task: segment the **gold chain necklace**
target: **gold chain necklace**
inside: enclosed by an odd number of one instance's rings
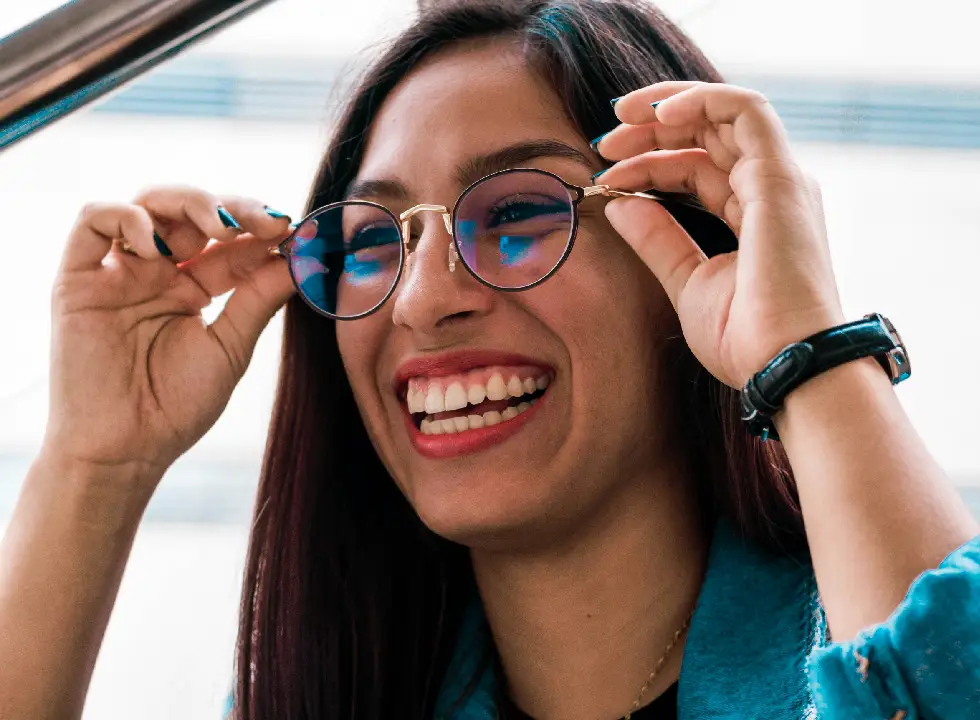
[[[643,696],[645,695],[653,681],[659,673],[677,642],[688,627],[695,611],[693,609],[687,617],[681,627],[677,629],[673,637],[665,649],[663,654],[656,664],[641,688],[638,695],[631,708],[624,716],[622,720],[631,720],[632,714],[640,709]]]

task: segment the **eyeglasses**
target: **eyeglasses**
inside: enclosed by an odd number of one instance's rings
[[[591,196],[640,197],[662,202],[679,219],[677,211],[687,209],[714,219],[727,230],[725,223],[698,204],[674,193],[660,194],[614,190],[605,185],[582,187],[567,183],[555,174],[540,169],[520,168],[498,171],[473,183],[460,194],[452,211],[441,205],[418,204],[397,216],[379,203],[361,200],[342,201],[319,208],[297,223],[291,235],[269,252],[288,260],[291,276],[301,297],[316,312],[336,320],[356,320],[378,311],[393,293],[405,269],[410,268],[415,255],[410,247],[412,217],[427,210],[441,214],[451,240],[446,252],[450,273],[460,263],[477,281],[496,290],[508,292],[527,290],[542,283],[554,274],[570,254],[576,235],[581,201]]]

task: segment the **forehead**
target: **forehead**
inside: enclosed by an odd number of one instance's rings
[[[421,175],[432,169],[445,176],[448,170],[472,156],[489,153],[499,148],[530,139],[553,138],[576,146],[584,144],[553,90],[528,69],[515,42],[509,39],[497,39],[485,42],[465,44],[442,51],[413,70],[389,95],[372,126],[358,178],[395,177],[409,185]]]

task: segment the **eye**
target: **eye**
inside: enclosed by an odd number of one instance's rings
[[[348,252],[357,252],[364,249],[376,247],[392,243],[399,243],[400,239],[398,231],[389,224],[383,224],[354,229],[348,241]]]
[[[510,223],[517,223],[549,216],[560,215],[565,216],[569,213],[568,202],[545,196],[516,195],[499,201],[495,206],[488,208],[488,218],[487,227],[491,228]]]

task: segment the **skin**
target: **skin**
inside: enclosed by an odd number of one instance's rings
[[[794,163],[779,120],[761,95],[730,86],[664,82],[628,94],[615,107],[622,124],[601,142],[600,153],[617,164],[601,178],[614,187],[694,191],[740,233],[739,253],[708,260],[655,202],[622,198],[585,217],[577,246],[560,273],[534,291],[502,297],[445,268],[447,237],[436,215],[423,217],[415,267],[383,314],[338,328],[338,339],[365,424],[396,482],[432,529],[470,544],[478,581],[513,694],[520,707],[539,718],[621,717],[696,597],[704,564],[704,528],[698,528],[688,472],[671,436],[669,378],[659,369],[659,349],[678,331],[713,375],[736,388],[780,347],[843,320],[828,254],[819,194]],[[156,188],[127,205],[87,206],[69,240],[53,297],[51,420],[0,549],[0,717],[77,718],[141,513],[165,470],[218,418],[268,319],[293,292],[285,265],[265,252],[286,234],[286,221],[269,218],[256,200],[219,198],[188,188]],[[834,637],[841,641],[892,613],[913,579],[979,530],[912,427],[884,373],[870,359],[839,366],[794,391],[775,420],[796,476],[818,584]],[[471,154],[530,137],[561,139],[587,153],[553,97],[502,43],[459,47],[419,67],[388,99],[373,130],[360,177],[399,177],[415,202],[451,204],[461,188],[449,180],[454,166]],[[389,382],[394,368],[408,356],[473,346],[517,350],[553,365],[557,378],[543,411],[505,444],[465,458],[432,462],[413,455]],[[535,163],[583,186],[598,165],[540,157]],[[207,328],[199,314],[210,298],[236,289],[218,322]],[[643,700],[652,699],[677,677],[683,647],[679,647]],[[216,218],[219,203],[231,211],[245,232],[229,232]],[[161,258],[152,242],[155,225],[174,250],[174,259]],[[136,254],[121,253],[113,238],[127,240]]]
[[[422,214],[413,267],[381,311],[362,320],[337,324],[338,344],[365,424],[378,452],[426,525],[440,534],[473,547],[528,551],[560,542],[579,542],[600,515],[623,512],[619,496],[644,483],[636,478],[660,473],[651,469],[681,463],[663,419],[671,401],[661,390],[658,349],[679,339],[679,326],[665,293],[636,254],[614,232],[603,214],[604,199],[584,200],[574,251],[556,275],[530,291],[501,294],[479,283],[465,271],[449,272],[445,251],[451,240],[438,213]],[[472,49],[453,51],[428,62],[400,84],[384,104],[373,127],[356,183],[379,180],[398,181],[408,192],[404,198],[385,194],[360,197],[382,203],[397,214],[419,203],[453,204],[463,189],[452,171],[475,157],[523,142],[553,138],[581,151],[582,160],[541,156],[521,164],[550,171],[570,182],[585,187],[602,165],[563,113],[560,103],[547,86],[530,75],[509,44],[496,43]],[[554,380],[532,427],[491,450],[445,459],[428,459],[413,450],[390,379],[406,359],[471,348],[502,350],[523,354],[553,368]],[[632,335],[643,339],[635,344],[621,342]],[[613,346],[618,352],[596,352]],[[495,113],[483,111],[489,102]]]
[[[658,349],[679,340],[677,319],[663,290],[634,251],[617,236],[602,213],[604,199],[585,200],[574,250],[555,277],[522,293],[495,293],[464,272],[449,273],[445,251],[450,239],[438,214],[424,215],[413,268],[383,309],[366,319],[337,325],[338,342],[362,416],[381,458],[424,522],[436,532],[471,547],[479,585],[517,701],[535,717],[592,718],[623,714],[695,601],[705,547],[682,443],[671,433],[669,380],[661,377]],[[398,213],[420,203],[452,204],[463,189],[451,171],[468,160],[525,141],[555,139],[581,150],[583,160],[543,157],[521,164],[551,171],[583,187],[601,166],[548,87],[529,73],[509,43],[498,42],[450,51],[417,68],[387,99],[372,130],[356,183],[386,179],[404,185],[407,196],[367,195]],[[554,367],[555,379],[537,416],[517,435],[488,450],[448,459],[427,459],[413,450],[390,379],[403,360],[449,350],[483,348],[518,352]],[[679,670],[680,651],[647,698],[668,686]]]

